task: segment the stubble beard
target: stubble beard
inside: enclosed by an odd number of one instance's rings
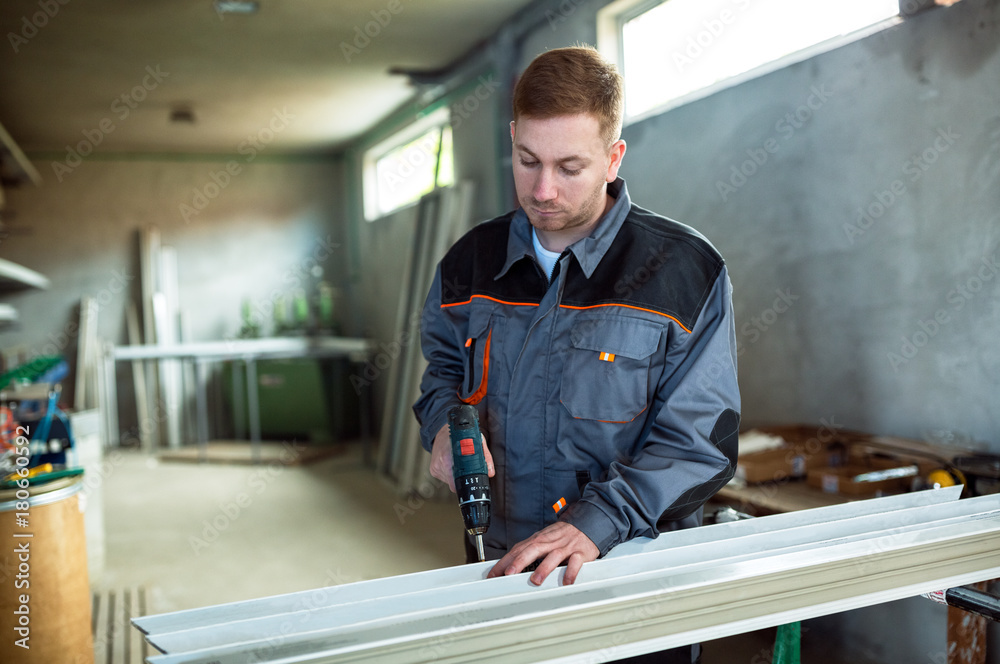
[[[545,210],[545,206],[530,198],[528,200],[529,206],[522,205],[532,225],[539,230],[551,232],[555,232],[583,227],[589,224],[596,224],[604,212],[605,187],[601,186],[596,188],[592,194],[584,203],[577,214],[563,221],[556,219],[537,218],[528,211],[535,207]]]

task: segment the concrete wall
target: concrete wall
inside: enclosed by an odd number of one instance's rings
[[[235,160],[239,168],[222,189],[212,188],[213,178],[226,183],[222,174],[230,158],[211,159],[157,158],[87,160],[57,182],[46,159],[34,162],[46,179],[40,189],[27,184],[8,193],[8,207],[16,212],[12,232],[0,241],[0,256],[44,273],[52,282],[50,290],[5,293],[3,299],[19,308],[21,323],[0,329],[0,347],[7,352],[18,348],[24,355],[62,353],[75,365],[77,316],[80,298],[87,294],[99,301],[99,337],[118,343],[127,343],[125,313],[127,301],[139,302],[139,229],[150,224],[160,228],[162,243],[176,249],[182,314],[190,341],[232,338],[239,332],[241,301],[246,297],[268,325],[276,296],[304,287],[309,293],[319,279],[314,270],[320,267],[332,283],[343,286],[348,255],[344,231],[343,168],[337,160],[256,161]],[[122,426],[129,427],[131,376],[128,366],[119,368]],[[203,209],[185,219],[180,205],[194,207],[196,190],[209,196],[198,203]]]
[[[995,341],[1000,322],[1000,280],[995,263],[1000,244],[1000,74],[998,2],[967,0],[949,9],[930,12],[885,32],[627,128],[624,135],[630,146],[623,171],[636,201],[699,228],[720,248],[730,264],[735,291],[744,413],[747,422],[829,422],[866,431],[966,443],[1000,452],[1000,419],[995,395],[1000,384],[1000,348]]]

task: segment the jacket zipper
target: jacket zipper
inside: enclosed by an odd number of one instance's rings
[[[470,339],[468,362],[468,368],[467,372],[468,380],[468,385],[467,392],[472,393],[475,388],[474,384],[475,362],[476,338]]]

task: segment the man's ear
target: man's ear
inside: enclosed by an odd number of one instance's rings
[[[510,124],[510,131],[512,143],[513,143],[515,135],[515,121],[511,121]]]
[[[626,149],[626,142],[622,139],[620,139],[611,146],[610,155],[610,161],[606,178],[606,182],[611,183],[617,178],[619,169],[621,166]]]

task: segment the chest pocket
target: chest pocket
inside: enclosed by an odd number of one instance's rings
[[[469,337],[465,340],[464,355],[465,372],[463,381],[458,390],[458,395],[462,402],[476,405],[486,396],[488,388],[493,392],[495,380],[491,382],[490,377],[491,364],[495,369],[496,360],[501,356],[500,349],[502,343],[504,318],[487,312],[475,312],[470,320],[469,327]]]
[[[630,422],[648,407],[651,357],[660,342],[661,328],[645,321],[614,319],[583,320],[572,329],[571,345],[561,379],[560,398],[563,405],[574,418],[596,420],[619,423]]]

